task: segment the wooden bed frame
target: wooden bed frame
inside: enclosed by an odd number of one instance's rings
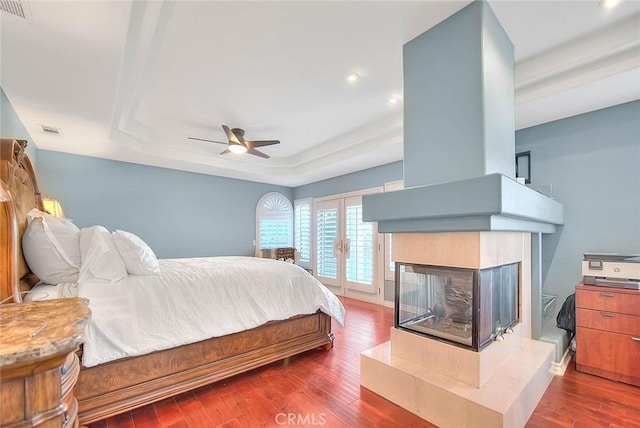
[[[331,331],[331,318],[323,313],[317,312],[313,314],[297,316],[287,320],[270,322],[254,329],[141,356],[123,359],[88,368],[82,367],[75,390],[75,395],[79,404],[79,418],[81,424],[86,424],[196,388],[308,350],[320,347],[329,351],[333,346],[334,337]],[[20,293],[28,290],[37,282],[37,278],[30,272],[22,254],[21,239],[26,227],[26,212],[35,207],[44,210],[42,201],[33,167],[25,151],[27,141],[1,139],[0,149],[0,300],[8,298],[20,303]]]

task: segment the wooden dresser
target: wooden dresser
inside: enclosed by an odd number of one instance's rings
[[[78,427],[78,407],[73,391],[80,369],[78,358],[75,353],[83,338],[84,327],[90,316],[87,299],[71,298],[21,304],[0,305],[0,427]]]
[[[577,284],[576,289],[576,366],[577,370],[597,375],[618,381],[640,386],[640,290],[634,290]]]

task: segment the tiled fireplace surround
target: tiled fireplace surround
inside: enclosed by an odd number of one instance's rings
[[[504,336],[504,341],[495,341],[479,353],[403,330],[391,328],[391,340],[364,352],[361,356],[361,385],[367,388],[440,427],[517,427],[524,426],[553,377],[550,370],[555,346],[531,339],[531,237],[529,233],[509,232],[462,232],[458,233],[401,233],[393,235],[393,261],[430,265],[481,269],[517,262],[521,262],[519,304],[520,322],[513,328],[514,332]]]

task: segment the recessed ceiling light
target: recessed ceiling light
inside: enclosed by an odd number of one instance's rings
[[[388,103],[390,106],[394,106],[395,105],[399,102],[399,98],[397,97],[393,97],[389,99]]]
[[[600,6],[606,9],[610,9],[616,6],[619,2],[619,0],[600,0]]]
[[[360,78],[360,75],[354,71],[347,76],[347,80],[349,83],[353,83],[357,82]]]

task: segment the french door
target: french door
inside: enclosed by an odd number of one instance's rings
[[[314,202],[315,256],[315,276],[336,294],[376,303],[382,304],[384,299],[379,271],[381,251],[378,245],[377,223],[362,222],[362,196],[358,195],[333,199],[325,199]]]

